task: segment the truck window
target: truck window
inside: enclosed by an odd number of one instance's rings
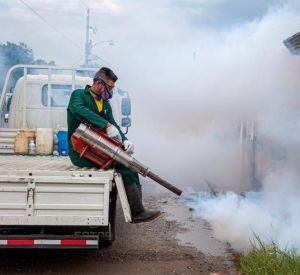
[[[51,107],[66,107],[68,104],[69,100],[72,90],[72,85],[64,84],[51,84]],[[42,88],[42,104],[43,106],[47,106],[48,91],[48,84],[44,84]],[[79,89],[83,87],[81,86],[76,84],[75,89]]]

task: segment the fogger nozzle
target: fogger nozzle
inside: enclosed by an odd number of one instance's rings
[[[121,148],[117,146],[106,138],[103,137],[84,124],[80,124],[80,126],[76,130],[74,134],[76,138],[80,139],[88,145],[100,151],[111,158],[145,177],[148,177],[155,181],[166,188],[179,196],[182,194],[182,190],[179,189],[157,175],[150,171],[150,169],[141,163],[132,156],[128,154]]]

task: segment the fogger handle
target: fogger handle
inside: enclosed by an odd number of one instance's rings
[[[179,189],[168,182],[157,175],[153,173],[150,171],[147,176],[148,177],[155,181],[172,192],[179,196],[182,194],[182,190]]]

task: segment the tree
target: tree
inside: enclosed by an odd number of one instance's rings
[[[35,60],[34,57],[33,50],[26,45],[26,44],[21,42],[18,44],[8,42],[5,44],[0,44],[0,88],[2,92],[4,79],[9,68],[17,64],[26,64],[49,65],[55,65],[55,62],[53,61],[48,62],[42,59]],[[23,74],[23,70],[17,70],[13,75],[9,85],[14,88],[15,83]]]

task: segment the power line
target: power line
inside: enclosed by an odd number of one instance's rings
[[[78,64],[84,57],[84,55],[82,55],[78,60],[71,65],[71,67],[72,67]]]
[[[98,56],[98,55],[93,54],[91,55],[95,57],[95,58],[100,60],[105,63],[109,65],[110,63],[104,59]]]
[[[52,25],[42,17],[39,13],[23,0],[18,0],[22,3],[33,13],[38,17],[47,25],[53,30],[59,34],[71,43],[76,47],[81,50],[83,49],[75,42],[64,34],[59,31],[56,27]]]
[[[87,8],[89,8],[85,1],[81,0],[79,1]]]

